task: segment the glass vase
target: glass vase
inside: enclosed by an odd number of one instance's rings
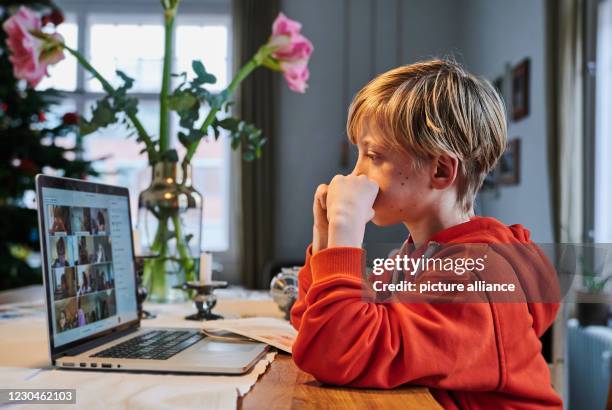
[[[203,197],[192,185],[192,165],[182,166],[174,162],[159,162],[152,166],[152,177],[150,186],[139,194],[139,206],[137,226],[143,252],[158,256],[145,260],[143,282],[148,291],[148,301],[160,303],[170,303],[184,301],[187,295],[181,290],[175,289],[173,287],[196,279],[197,259],[200,253],[202,225]]]

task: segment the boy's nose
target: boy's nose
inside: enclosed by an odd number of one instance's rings
[[[362,167],[360,167],[360,163],[358,161],[350,175],[354,176],[358,176],[364,174],[364,171]]]

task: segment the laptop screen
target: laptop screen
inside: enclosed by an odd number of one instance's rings
[[[137,319],[137,303],[135,293],[135,279],[128,198],[124,196],[42,187],[42,205],[46,242],[47,265],[46,282],[50,289],[51,318],[54,347],[58,347],[77,340],[103,331],[129,321]]]

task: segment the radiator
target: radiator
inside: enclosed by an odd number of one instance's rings
[[[612,371],[612,328],[601,326],[591,326],[580,328],[576,319],[569,319],[568,324],[568,398],[569,405],[565,409],[572,410],[581,410],[585,409],[594,410],[604,410],[606,406]]]

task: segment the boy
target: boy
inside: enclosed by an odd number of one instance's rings
[[[361,248],[366,224],[370,220],[381,227],[402,222],[411,233],[402,250],[412,257],[436,257],[438,246],[446,244],[487,244],[491,249],[499,243],[537,248],[529,239],[529,232],[520,225],[506,226],[492,218],[474,217],[474,198],[486,175],[493,167],[506,147],[506,122],[503,104],[491,86],[466,72],[461,66],[451,61],[431,60],[397,68],[378,76],[358,93],[351,104],[347,125],[348,137],[359,148],[359,156],[353,172],[347,176],[338,175],[327,185],[318,186],[314,200],[313,241],[306,254],[306,263],[299,274],[299,297],[291,312],[291,322],[299,332],[293,347],[293,358],[298,366],[324,383],[365,387],[391,388],[407,383],[428,386],[443,408],[490,409],[561,409],[561,401],[551,386],[549,370],[542,356],[539,338],[552,323],[558,308],[558,303],[493,303],[484,293],[485,303],[376,303],[364,299],[362,273],[365,256]],[[537,251],[521,253],[502,250],[491,255],[498,277],[538,276],[554,281],[554,271],[542,253]],[[423,271],[416,277],[425,279],[436,273]]]

